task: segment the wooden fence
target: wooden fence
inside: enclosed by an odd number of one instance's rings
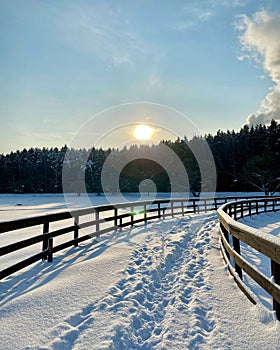
[[[42,259],[52,262],[54,253],[72,246],[78,246],[82,242],[109,232],[120,230],[124,227],[134,225],[138,223],[147,223],[152,220],[160,218],[164,219],[168,217],[181,216],[192,213],[206,212],[212,210],[217,210],[220,223],[220,245],[222,253],[231,273],[241,289],[253,303],[257,303],[254,298],[242,280],[244,272],[272,296],[274,309],[279,320],[280,318],[280,237],[275,237],[271,235],[265,235],[259,231],[248,226],[237,222],[237,220],[246,216],[250,216],[264,212],[271,212],[280,210],[280,197],[235,197],[197,198],[185,198],[135,202],[100,206],[28,218],[5,222],[0,222],[0,234],[11,235],[15,232],[20,232],[25,229],[34,229],[38,232],[30,237],[0,247],[0,258],[39,243],[42,246],[40,250],[24,259],[5,268],[0,271],[0,280]],[[254,266],[247,261],[245,255],[241,254],[240,241],[260,252],[271,260],[271,276],[266,276]],[[54,239],[68,234],[68,238],[64,242],[54,245]],[[50,227],[55,224],[59,224],[59,228]],[[91,230],[85,234],[83,229]]]
[[[250,216],[264,212],[271,212],[280,210],[280,197],[268,197],[264,198],[257,198],[245,200],[241,200],[224,204],[218,210],[218,215],[220,223],[220,245],[222,253],[231,273],[241,289],[252,302],[256,304],[256,302],[250,291],[246,287],[242,280],[244,272],[260,285],[264,290],[270,294],[273,300],[273,308],[275,311],[278,319],[280,319],[280,237],[275,237],[271,235],[264,234],[258,230],[237,222],[237,220],[246,216]],[[264,274],[246,260],[246,256],[242,252],[240,248],[240,241],[268,257],[271,262],[271,277]]]
[[[5,266],[0,272],[0,280],[42,259],[52,262],[54,253],[72,246],[77,246],[82,242],[109,232],[120,230],[124,227],[128,226],[132,226],[138,223],[147,223],[152,220],[160,218],[164,219],[168,217],[181,216],[186,214],[203,212],[213,210],[217,210],[222,204],[232,201],[251,198],[248,196],[240,197],[233,196],[229,197],[203,198],[185,198],[123,203],[122,204],[106,205],[75,210],[68,212],[63,212],[5,222],[0,222],[0,240],[5,235],[11,235],[15,232],[19,232],[33,229],[36,233],[30,237],[24,238],[25,233],[22,232],[23,239],[8,244],[0,247],[0,264],[2,258],[11,253],[16,253],[29,247],[33,246],[33,248],[40,246],[36,252],[29,255],[16,263],[12,262],[9,266]],[[233,210],[235,217],[245,211],[240,211],[240,208],[230,205],[228,210]],[[61,237],[66,239],[64,241],[57,244],[56,239]],[[250,211],[251,215],[255,207],[252,204]]]

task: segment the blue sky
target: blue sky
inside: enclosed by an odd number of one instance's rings
[[[268,41],[273,32],[280,39],[280,1],[227,0],[175,1],[130,0],[108,1],[82,1],[0,0],[0,40],[1,54],[0,77],[0,114],[1,118],[0,141],[0,153],[31,147],[58,147],[69,144],[80,126],[96,113],[118,104],[143,101],[167,105],[183,113],[192,120],[202,133],[214,133],[219,129],[223,130],[232,129],[239,130],[249,116],[255,120],[262,120],[263,115],[277,111],[272,105],[278,96],[278,67],[274,58],[279,45]],[[264,110],[258,110],[267,95],[270,105]]]

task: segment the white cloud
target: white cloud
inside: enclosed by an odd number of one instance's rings
[[[197,4],[195,5],[189,5],[184,7],[184,12],[189,15],[195,20],[204,21],[206,21],[213,16],[214,16],[215,13],[214,12],[211,8],[206,8],[202,6],[201,7]]]
[[[213,6],[233,7],[242,7],[246,5],[250,0],[209,0],[209,1],[212,5]]]
[[[132,64],[132,62],[129,56],[127,55],[117,55],[113,56],[113,65],[116,66],[117,66],[125,64]]]
[[[152,59],[153,53],[154,45],[143,38],[135,25],[129,21],[127,14],[119,9],[117,4],[111,7],[102,2],[88,6],[84,4],[77,4],[73,3],[63,10],[56,8],[55,14],[57,30],[64,45],[69,47],[74,50],[78,51],[91,53],[105,62],[110,66],[116,67],[122,65],[130,65],[138,60]]]
[[[160,75],[156,73],[152,72],[153,73],[150,73],[148,80],[148,89],[163,89],[164,85],[164,84]]]
[[[197,1],[189,1],[182,9],[180,13],[180,19],[168,27],[176,30],[181,31],[187,30],[195,28],[202,23],[206,22],[217,15],[217,13],[225,8],[229,8],[242,7],[246,5],[249,0],[205,0]]]
[[[270,14],[265,11],[261,11],[254,14],[253,18],[250,18],[244,15],[240,17],[237,27],[241,32],[240,41],[242,45],[242,49],[245,54],[240,57],[252,57],[257,63],[262,65],[263,69],[268,73],[273,83],[271,90],[261,103],[260,108],[257,112],[249,115],[246,122],[250,125],[255,125],[260,123],[267,124],[272,119],[280,120],[280,14]]]
[[[183,31],[195,28],[196,27],[201,23],[206,22],[212,17],[216,14],[213,10],[213,9],[209,4],[207,0],[206,3],[202,2],[191,2],[183,7],[181,11],[179,13],[180,19],[168,26],[171,28],[178,31]]]

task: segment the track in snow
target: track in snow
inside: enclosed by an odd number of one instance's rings
[[[148,236],[145,242],[132,253],[130,261],[119,282],[102,298],[96,303],[88,305],[77,313],[70,315],[61,323],[51,330],[45,343],[36,348],[45,349],[83,349],[85,344],[91,343],[91,349],[152,349],[188,348],[194,350],[203,348],[203,344],[207,345],[214,332],[219,328],[215,322],[216,318],[211,306],[207,302],[212,291],[207,279],[207,270],[210,265],[207,259],[207,252],[210,248],[210,232],[217,223],[215,214],[207,216],[207,223],[204,215],[197,216],[193,223],[191,216],[181,219],[173,229],[168,232],[163,232],[159,229],[155,234]]]

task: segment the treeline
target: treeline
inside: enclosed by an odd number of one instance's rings
[[[238,132],[231,131],[225,132],[218,131],[215,136],[210,135],[204,136],[210,147],[214,157],[217,169],[218,191],[261,191],[267,194],[273,194],[280,188],[280,125],[273,119],[269,126],[261,125],[254,127],[250,127],[246,125]]]
[[[128,192],[137,192],[141,183],[142,190],[151,191],[155,189],[160,192],[167,192],[174,188],[179,191],[189,191],[198,196],[201,190],[207,191],[207,188],[202,188],[199,164],[192,151],[197,143],[206,141],[211,149],[215,162],[217,174],[217,191],[261,191],[267,194],[273,194],[280,186],[280,126],[274,119],[269,126],[261,125],[249,128],[246,124],[239,132],[229,131],[225,132],[219,131],[214,135],[206,135],[202,137],[195,137],[191,140],[179,139],[175,141],[163,140],[158,145],[146,146],[133,146],[121,150],[105,149],[80,150],[68,149],[66,145],[60,149],[56,148],[32,148],[28,150],[16,151],[6,155],[0,155],[0,193],[59,193],[63,191],[62,180],[62,170],[64,166],[64,186],[69,191],[78,193],[84,190],[83,183],[85,183],[87,192],[100,193],[105,190],[114,193],[119,191]],[[175,171],[178,162],[177,155],[185,169],[189,179],[189,188],[183,188],[179,178],[177,184],[171,184],[169,171]],[[110,158],[110,165],[107,171],[107,177],[114,177],[121,165],[124,165],[119,172],[118,181],[107,179],[109,181],[101,182],[101,176],[103,165],[107,163]],[[171,150],[174,157],[167,157],[166,147]],[[154,188],[151,181],[145,182],[146,178],[152,180],[156,187]]]

